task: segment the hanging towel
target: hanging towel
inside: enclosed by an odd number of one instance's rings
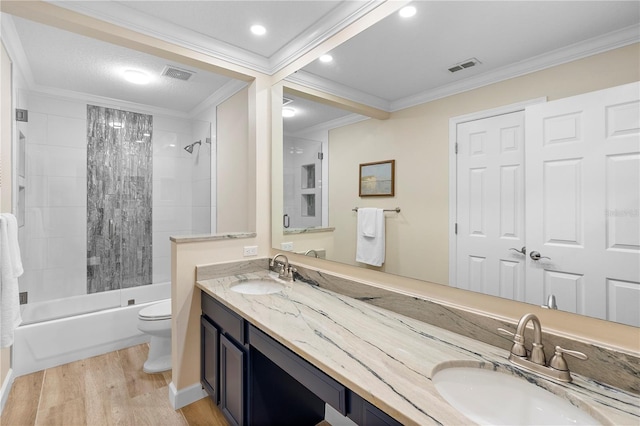
[[[7,347],[13,344],[15,328],[20,324],[21,320],[19,297],[18,277],[22,275],[23,270],[18,242],[17,221],[14,215],[8,213],[4,213],[0,215],[0,347]]]
[[[362,234],[366,237],[376,237],[377,225],[377,208],[358,208],[358,223],[361,227]]]
[[[358,211],[356,261],[368,264],[374,266],[381,266],[385,260],[385,226],[383,209],[371,208],[359,208]]]

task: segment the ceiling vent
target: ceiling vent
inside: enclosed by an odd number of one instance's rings
[[[478,59],[474,58],[471,58],[456,64],[448,69],[451,73],[452,73],[481,64],[481,63]]]
[[[283,106],[285,106],[293,102],[293,99],[288,98],[284,97],[283,98]]]
[[[194,73],[194,72],[182,69],[172,66],[165,66],[165,67],[161,75],[181,80],[186,81],[190,79]]]

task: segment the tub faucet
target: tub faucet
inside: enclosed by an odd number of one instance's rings
[[[285,280],[293,282],[294,280],[294,273],[297,272],[295,268],[290,265],[287,257],[281,253],[277,253],[272,259],[270,263],[270,267],[273,268],[276,266],[276,260],[280,257],[284,258],[284,263],[277,262],[280,267],[278,271],[279,273],[279,278]]]
[[[546,360],[542,342],[542,329],[541,324],[537,316],[531,313],[527,313],[521,317],[517,325],[515,334],[509,331],[501,328],[497,329],[499,333],[513,338],[513,344],[510,351],[509,361],[516,365],[528,370],[565,382],[571,382],[571,375],[563,355],[564,354],[570,355],[582,360],[586,360],[588,356],[581,352],[563,349],[559,346],[555,346],[555,353],[547,367]],[[525,346],[525,332],[528,322],[532,322],[534,329],[534,339],[530,353]]]

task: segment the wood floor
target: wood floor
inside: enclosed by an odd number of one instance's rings
[[[207,397],[176,411],[171,407],[168,397],[168,385],[171,380],[170,372],[159,374],[147,374],[142,371],[142,366],[147,357],[148,344],[136,346],[75,362],[16,378],[1,417],[0,422],[3,426],[59,425],[63,426],[126,425],[138,426],[147,425],[199,425],[224,426],[228,425],[219,409]]]

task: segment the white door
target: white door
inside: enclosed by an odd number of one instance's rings
[[[457,287],[516,300],[524,300],[524,272],[526,256],[518,252],[525,245],[524,236],[525,229],[524,218],[524,111],[458,124],[457,129],[457,258]]]
[[[526,302],[542,304],[549,294],[555,294],[559,309],[628,324],[640,327],[640,83],[627,85],[528,107],[526,111],[526,243],[528,260]],[[545,257],[536,261],[529,257],[534,251]]]

